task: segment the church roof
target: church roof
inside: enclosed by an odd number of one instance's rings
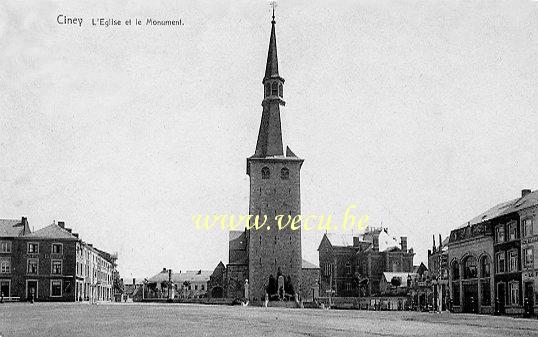
[[[302,269],[319,269],[319,267],[310,262],[306,260],[302,259]]]
[[[272,24],[270,40],[269,44],[267,60],[264,81],[272,77],[279,77],[278,68],[278,59],[277,55],[276,36],[275,27],[274,12],[273,14],[273,19],[271,22]]]

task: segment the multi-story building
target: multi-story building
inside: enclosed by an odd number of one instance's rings
[[[525,298],[531,302],[532,307],[536,294],[536,286],[537,278],[534,255],[535,251],[534,246],[538,239],[533,235],[536,209],[538,204],[538,191],[523,190],[521,197],[501,203],[474,218],[467,223],[451,232],[448,252],[450,264],[449,273],[451,299],[454,311],[460,312],[501,313],[516,315],[523,314]]]
[[[18,293],[13,290],[13,276],[14,256],[16,256],[17,250],[14,255],[14,242],[17,238],[25,235],[31,233],[27,218],[23,217],[21,220],[13,219],[0,219],[0,292],[3,297],[17,297]]]
[[[394,238],[390,237],[386,228],[370,228],[366,233],[356,236],[344,234],[329,233],[324,235],[318,248],[320,269],[320,294],[325,297],[331,292],[333,296],[344,297],[367,296],[379,294],[381,290],[380,285],[384,272],[394,272],[409,273],[413,272],[413,260],[414,254],[413,249],[407,249],[407,237],[401,237],[399,242]]]
[[[25,229],[21,230],[26,233],[15,237],[10,241],[10,273],[0,277],[5,284],[9,283],[9,288],[5,286],[6,291],[13,297],[18,297],[22,300],[32,298],[37,301],[49,301],[112,300],[112,277],[115,264],[115,258],[109,254],[96,249],[79,239],[78,235],[65,226],[63,222],[58,222],[31,233]],[[25,218],[23,218],[24,228],[28,226]],[[9,242],[3,238],[1,242]]]

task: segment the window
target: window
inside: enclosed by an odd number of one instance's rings
[[[528,267],[532,268],[533,266],[533,259],[534,255],[533,251],[533,247],[528,247],[524,249],[524,263],[525,267]]]
[[[283,85],[281,84],[279,84],[279,96],[282,97],[283,97]]]
[[[205,290],[205,285],[203,284],[202,283],[201,288],[202,291]]]
[[[62,274],[62,261],[60,260],[52,260],[51,267],[51,274],[59,275]]]
[[[459,306],[460,304],[460,292],[459,283],[453,283],[453,294],[452,301],[453,299],[453,304]]]
[[[496,241],[497,243],[504,242],[504,225],[498,225],[496,228]]]
[[[268,96],[270,96],[271,92],[271,88],[270,83],[266,83],[265,88],[265,94],[266,98]]]
[[[509,254],[509,272],[514,272],[518,270],[518,255],[517,251],[510,251]]]
[[[194,288],[196,290],[198,290],[198,285],[195,285]]]
[[[459,278],[459,265],[457,261],[454,261],[452,264],[452,279],[454,280],[458,280]]]
[[[0,262],[0,273],[4,274],[8,274],[11,273],[11,262],[8,260],[4,260]]]
[[[5,241],[1,242],[0,243],[0,253],[11,253],[11,242]]]
[[[482,305],[486,305],[487,306],[491,305],[491,292],[490,285],[489,281],[484,281],[486,282],[482,282],[481,286],[482,290]]]
[[[39,245],[36,243],[28,243],[27,250],[28,253],[38,253],[39,251]]]
[[[38,274],[38,260],[36,259],[28,259],[27,264],[27,273],[30,274]]]
[[[513,305],[518,305],[519,303],[519,283],[517,282],[511,282],[510,284],[509,282],[510,298],[510,304]]]
[[[504,273],[505,271],[505,253],[503,252],[499,252],[496,256],[497,258],[496,263],[497,261],[496,268],[497,273]]]
[[[350,275],[351,273],[351,263],[348,261],[346,264],[346,271],[347,275]]]
[[[262,179],[269,179],[270,177],[270,169],[267,167],[263,167],[261,172],[262,176]]]
[[[289,169],[285,167],[281,169],[281,179],[284,180],[288,180],[289,178]]]
[[[62,244],[56,243],[54,244],[52,244],[52,253],[57,254],[62,254]]]
[[[483,256],[481,260],[481,278],[490,277],[490,260],[488,256]]]
[[[465,259],[464,266],[464,278],[466,279],[471,278],[475,278],[478,276],[477,273],[477,261],[475,257],[474,256],[470,256]]]
[[[517,223],[515,222],[511,222],[508,226],[509,236],[509,240],[515,240],[518,238],[517,233]]]
[[[60,280],[51,280],[51,289],[50,291],[51,297],[61,297],[62,295],[62,281]]]
[[[530,218],[528,219],[523,220],[522,227],[523,236],[525,237],[529,237],[532,236],[533,232],[533,219]]]
[[[272,85],[271,95],[278,96],[278,86],[277,82],[273,82]]]

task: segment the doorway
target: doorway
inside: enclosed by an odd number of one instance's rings
[[[8,280],[0,280],[0,292],[3,298],[4,297],[9,297],[11,296],[10,289],[10,281]]]
[[[27,299],[30,299],[30,295],[33,294],[34,298],[34,300],[38,298],[38,281],[36,280],[27,280],[26,289],[26,295]]]
[[[464,301],[463,306],[463,311],[469,313],[477,313],[478,311],[478,287],[477,283],[472,283],[474,284],[467,284],[463,286],[463,297]]]

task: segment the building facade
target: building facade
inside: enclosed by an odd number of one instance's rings
[[[388,234],[388,228],[369,228],[368,232],[358,236],[330,233],[324,235],[318,248],[320,271],[320,292],[323,296],[352,297],[377,295],[381,293],[381,284],[384,272],[412,273],[414,252],[407,248],[407,237],[401,237],[399,242]]]
[[[4,292],[21,300],[33,299],[37,301],[70,301],[95,300],[108,301],[112,299],[112,276],[116,259],[111,255],[96,249],[79,239],[77,234],[66,228],[62,221],[31,233],[25,230],[24,234],[13,238],[10,243],[10,260],[9,273],[2,273],[0,277]],[[2,245],[6,242],[2,239]]]
[[[538,205],[538,192],[525,189],[518,198],[498,204],[451,232],[448,248],[449,264],[449,279],[451,302],[454,311],[459,312],[494,313],[498,314],[521,315],[527,310],[536,313],[536,291],[537,277],[535,262],[535,245],[538,240],[535,235],[535,216]]]

